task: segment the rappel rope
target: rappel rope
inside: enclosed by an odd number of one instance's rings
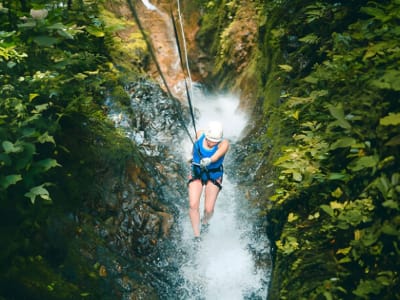
[[[144,39],[149,50],[151,56],[155,63],[158,73],[159,73],[166,88],[168,96],[172,99],[175,99],[171,92],[158,62],[151,43],[149,40],[148,36],[143,27],[136,12],[135,8],[131,0],[127,0],[128,5],[135,20]],[[179,120],[184,128],[193,145],[194,141],[187,127],[183,118],[182,119],[182,114],[179,114]],[[195,126],[194,117],[191,101],[189,100],[190,111],[192,118],[193,125]],[[180,112],[182,107],[176,105],[178,104],[174,100],[173,103]],[[189,96],[189,92],[185,80],[185,85],[187,93]],[[179,50],[179,40],[177,40],[178,48]],[[181,54],[180,56],[181,64],[182,64]],[[179,53],[180,55],[180,50]]]
[[[188,63],[188,59],[187,55],[185,38],[183,29],[183,25],[180,11],[179,0],[177,1],[178,5],[178,13],[181,30],[182,40],[184,51],[185,58],[183,59],[182,55],[182,51],[180,45],[178,32],[174,16],[172,10],[172,6],[170,12],[170,13],[173,24],[174,32],[176,41],[182,70],[185,75],[185,86],[190,112],[195,133],[197,132],[196,127],[193,106],[191,100],[192,82],[190,73],[190,69]],[[188,86],[187,82],[189,79],[190,89]],[[185,61],[187,65],[184,65],[183,61]],[[187,72],[187,77],[186,75]]]
[[[188,56],[187,51],[186,40],[183,25],[183,21],[180,6],[180,2],[181,1],[177,0],[178,12],[179,21],[181,30],[182,40],[185,58],[185,62],[187,74],[187,78],[189,82],[189,91],[188,93],[191,97],[193,94],[193,90],[191,74],[189,64]],[[193,123],[195,130],[196,128],[194,120],[194,116],[193,119]],[[187,98],[191,106],[190,99],[191,98]],[[185,84],[186,82],[186,77],[185,79]],[[179,39],[177,42],[178,42],[179,45]],[[184,70],[183,66],[182,69]]]

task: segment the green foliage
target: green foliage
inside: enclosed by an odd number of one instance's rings
[[[307,283],[309,290],[287,292],[289,282],[281,282],[281,294],[293,299],[312,298],[318,296],[328,299],[363,299],[397,297],[400,284],[399,267],[399,208],[400,190],[399,179],[400,157],[399,66],[400,53],[398,49],[400,5],[398,1],[343,3],[329,4],[311,0],[300,10],[296,10],[296,5],[300,5],[300,1],[278,2],[267,6],[270,16],[290,6],[290,17],[274,24],[273,32],[286,32],[271,36],[284,54],[278,72],[283,91],[274,110],[269,109],[266,115],[270,120],[279,119],[280,133],[292,140],[282,145],[282,137],[269,136],[275,144],[273,151],[279,147],[280,153],[273,163],[275,167],[275,194],[268,198],[272,203],[272,211],[280,211],[289,218],[280,220],[286,224],[276,246],[278,260],[293,256],[305,263],[309,261],[306,256],[307,250],[301,242],[304,238],[301,228],[308,226],[310,222],[319,222],[312,231],[317,237],[329,239],[329,250],[325,250],[326,259],[332,264],[332,269],[325,273],[336,272],[336,280],[327,285],[322,274],[319,286]],[[290,280],[302,280],[298,273],[298,277]]]
[[[0,104],[0,138],[3,142],[0,151],[1,166],[0,185],[2,192],[2,199],[17,199],[24,195],[34,203],[38,197],[45,200],[52,200],[48,188],[52,184],[48,177],[54,169],[62,167],[58,160],[57,156],[66,151],[62,141],[63,130],[60,121],[70,115],[79,114],[87,118],[99,117],[103,119],[100,105],[109,80],[105,78],[111,74],[111,80],[116,77],[105,59],[106,52],[99,52],[100,38],[104,36],[101,20],[90,17],[91,12],[88,8],[82,11],[70,12],[66,19],[65,8],[60,6],[49,10],[43,8],[31,10],[31,15],[25,15],[16,25],[16,30],[2,32],[0,38],[0,61],[2,84],[0,88],[4,100]],[[12,14],[21,14],[16,6],[10,6],[9,10]],[[6,22],[7,16],[3,15],[1,21]]]
[[[200,6],[205,12],[202,17],[200,29],[197,36],[200,47],[206,51],[208,50],[210,55],[216,55],[219,51],[223,56],[223,52],[227,50],[230,46],[225,43],[230,42],[225,35],[229,32],[228,28],[238,8],[238,1],[220,0],[218,1],[201,1]]]
[[[57,266],[49,263],[49,248],[53,241],[45,240],[46,225],[49,217],[60,208],[65,216],[71,210],[81,206],[83,201],[91,201],[99,188],[93,180],[104,167],[111,165],[117,169],[136,153],[132,143],[118,133],[107,117],[103,104],[105,97],[111,93],[120,102],[127,102],[127,97],[120,88],[120,75],[110,60],[104,40],[107,34],[97,6],[90,2],[71,1],[3,1],[0,5],[0,83],[0,215],[2,246],[0,252],[0,265],[2,297],[5,288],[11,297],[24,298],[29,295],[36,299],[70,299],[89,294],[70,279],[63,278]]]

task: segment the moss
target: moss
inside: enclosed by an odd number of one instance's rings
[[[62,277],[59,272],[51,268],[41,256],[35,256],[23,257],[19,256],[14,258],[12,268],[2,275],[2,289],[3,295],[10,299],[26,299],[27,295],[29,295],[29,299],[79,299],[82,293],[87,292],[82,290],[76,285],[69,282]]]
[[[382,130],[377,124],[387,115],[399,111],[395,108],[398,91],[396,85],[382,85],[383,77],[390,81],[388,73],[382,74],[380,68],[393,69],[396,62],[392,55],[379,55],[370,47],[377,44],[390,48],[393,33],[386,30],[388,24],[397,25],[398,18],[388,12],[398,9],[398,2],[388,1],[372,7],[367,1],[354,1],[336,4],[294,0],[290,1],[271,1],[258,8],[262,10],[258,23],[258,45],[247,58],[246,67],[238,75],[234,46],[238,40],[234,30],[240,23],[238,12],[249,4],[244,0],[233,10],[227,9],[228,13],[235,12],[232,18],[220,23],[216,22],[219,35],[211,42],[217,51],[214,79],[224,88],[239,87],[245,99],[255,101],[251,116],[255,126],[244,140],[246,147],[246,158],[241,160],[242,175],[249,179],[248,170],[257,170],[253,177],[260,195],[255,200],[269,220],[267,230],[272,242],[279,241],[274,250],[275,259],[269,299],[345,299],[379,297],[388,298],[391,290],[398,290],[399,282],[396,260],[387,265],[387,257],[399,255],[388,239],[397,245],[398,236],[381,236],[378,229],[383,222],[393,229],[398,227],[393,218],[399,211],[381,209],[381,202],[389,198],[376,181],[389,183],[395,171],[394,164],[378,171],[379,162],[373,166],[373,171],[357,162],[375,157],[391,160],[394,147],[385,148],[384,141],[388,141],[390,135],[397,136],[399,130],[386,127]],[[355,145],[330,151],[328,145],[334,145],[349,135],[362,144],[368,141],[368,147],[355,154]],[[346,210],[334,209],[329,219],[319,217],[320,209],[330,203],[346,204]],[[360,204],[367,200],[377,205],[366,213]],[[206,13],[215,13],[227,3],[213,1],[214,7]],[[302,176],[292,177],[296,164],[301,161]],[[301,217],[293,224],[288,219],[290,212]],[[295,159],[289,160],[286,149],[297,153]],[[330,174],[349,176],[332,180]],[[285,196],[279,201],[272,197],[280,194]],[[342,128],[336,122],[347,121]],[[282,158],[280,165],[274,164],[278,158]],[[208,16],[209,19],[217,20],[217,16]],[[381,274],[386,274],[387,279],[382,279]],[[365,247],[369,243],[373,243],[373,247]],[[377,84],[371,87],[371,80]],[[367,107],[375,107],[373,112]],[[349,120],[349,116],[358,118]],[[355,221],[364,218],[361,223]]]
[[[105,6],[107,9],[101,9],[101,18],[105,24],[105,28],[107,33],[106,39],[106,43],[110,55],[116,65],[126,73],[143,73],[148,66],[150,58],[146,43],[144,38],[139,31],[137,25],[132,20],[130,10],[123,5],[122,4],[115,6],[115,3],[109,2],[106,1]]]

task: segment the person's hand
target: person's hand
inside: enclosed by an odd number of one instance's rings
[[[203,168],[208,167],[211,163],[211,158],[208,157],[206,158],[201,159],[200,164],[201,167]]]

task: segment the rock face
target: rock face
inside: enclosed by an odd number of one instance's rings
[[[73,257],[79,256],[96,267],[96,271],[109,288],[104,290],[101,295],[116,296],[122,299],[144,299],[139,295],[146,295],[146,299],[156,299],[159,291],[158,284],[162,285],[164,280],[158,269],[160,265],[169,265],[168,257],[162,257],[170,248],[168,239],[178,213],[175,208],[186,204],[185,172],[186,168],[181,155],[174,153],[170,145],[179,144],[183,130],[180,124],[181,112],[177,101],[166,96],[159,86],[144,80],[127,85],[126,90],[130,94],[132,114],[120,111],[112,101],[108,102],[110,117],[124,134],[134,142],[143,156],[140,161],[128,161],[125,170],[116,170],[111,166],[107,166],[108,171],[98,178],[98,184],[102,186],[102,193],[96,201],[89,202],[83,210],[74,217],[80,230],[76,233],[76,241],[69,251],[72,265],[77,263]]]
[[[154,3],[156,9],[151,9],[145,6],[142,1],[137,1],[136,4],[137,13],[141,23],[148,36],[149,41],[152,45],[152,50],[154,54],[161,72],[165,79],[167,84],[173,95],[179,98],[182,98],[184,94],[180,87],[185,77],[185,73],[181,67],[180,59],[176,37],[174,33],[174,26],[172,17],[169,13],[169,1],[163,1],[163,3]],[[159,81],[160,85],[165,88],[164,83],[161,79],[155,64],[152,64],[150,74]]]

